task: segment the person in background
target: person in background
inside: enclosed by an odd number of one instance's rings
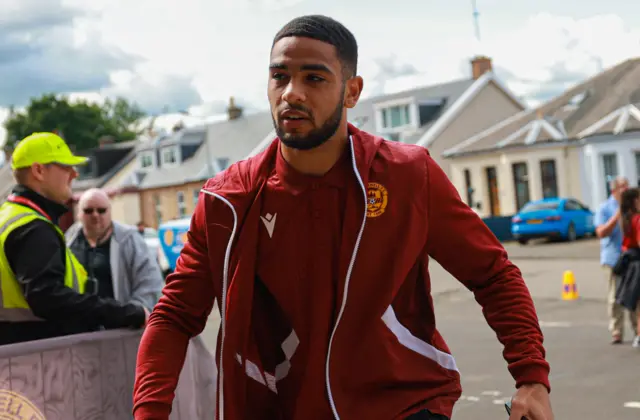
[[[143,221],[139,221],[137,224],[137,229],[140,234],[144,236],[145,230],[146,225],[145,224]]]
[[[65,234],[69,248],[97,282],[97,295],[104,297],[114,298],[122,302],[138,303],[151,312],[159,297],[165,280],[159,266],[151,254],[146,243],[135,228],[112,220],[109,196],[102,189],[90,189],[83,193],[78,202],[79,221],[69,228]]]
[[[627,271],[621,276],[639,276],[638,267],[638,251],[640,248],[640,189],[636,188],[631,188],[622,193],[620,209],[621,219],[621,229],[623,233],[622,250],[635,264],[635,270],[630,270],[631,264],[627,265]],[[629,305],[634,309],[637,315],[635,337],[632,343],[633,348],[640,348],[640,312],[640,300],[633,299],[635,305]],[[637,278],[627,278],[626,280],[630,286],[629,292],[634,296],[638,296],[638,290],[640,283]],[[634,253],[627,252],[634,249]]]
[[[140,304],[122,303],[114,299],[101,297],[86,292],[88,274],[66,245],[64,234],[57,225],[59,217],[69,210],[65,205],[72,196],[71,184],[78,174],[73,166],[87,163],[87,158],[74,156],[62,138],[52,133],[35,133],[20,141],[12,154],[11,167],[17,183],[10,196],[0,207],[0,336],[0,345],[9,344],[97,330],[101,328],[139,328],[145,325],[148,314]]]
[[[621,195],[628,189],[629,183],[625,177],[619,176],[610,182],[611,193],[607,200],[598,207],[595,216],[596,235],[600,240],[600,261],[608,288],[608,295],[607,300],[609,320],[609,330],[612,336],[611,344],[622,344],[624,337],[624,308],[616,302],[616,288],[619,278],[612,272],[621,254],[622,241],[623,237],[620,227],[620,204]],[[629,317],[634,336],[638,326],[636,313],[629,311]]]

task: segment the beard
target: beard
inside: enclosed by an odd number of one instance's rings
[[[343,94],[331,116],[320,126],[303,135],[298,135],[287,133],[279,126],[272,113],[273,124],[279,139],[286,146],[293,149],[302,150],[310,150],[319,147],[330,139],[336,132],[341,124],[344,105],[342,101]],[[290,105],[290,108],[300,110],[305,112],[309,115],[310,121],[314,120],[313,114],[308,110],[296,105]]]

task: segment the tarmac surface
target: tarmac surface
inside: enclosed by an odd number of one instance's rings
[[[640,350],[630,348],[632,337],[627,319],[626,343],[615,347],[609,344],[610,337],[607,330],[606,285],[599,262],[599,245],[596,239],[584,239],[571,243],[550,243],[538,241],[523,245],[508,243],[504,245],[511,259],[521,270],[536,304],[545,339],[548,359],[551,364],[552,403],[556,420],[576,420],[593,419],[622,420],[640,419]],[[436,263],[432,263],[430,268],[437,325],[451,349],[462,375],[463,394],[454,411],[453,420],[479,420],[508,419],[503,403],[515,392],[514,384],[502,355],[502,347],[482,316],[481,309],[474,299],[472,294]],[[579,299],[574,301],[561,301],[563,273],[567,270],[573,271],[578,288]],[[202,336],[213,351],[219,318],[215,315]]]

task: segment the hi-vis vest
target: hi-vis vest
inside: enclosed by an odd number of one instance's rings
[[[21,288],[13,272],[8,263],[5,252],[5,242],[8,235],[17,228],[38,219],[51,223],[48,219],[31,209],[21,205],[10,202],[4,202],[0,207],[0,321],[20,322],[25,321],[42,321],[42,319],[34,315],[27,303]],[[87,279],[87,272],[68,248],[65,247],[66,253],[66,268],[64,284],[80,293],[84,293]],[[37,249],[19,250],[25,253],[38,253]],[[57,226],[52,224],[64,240],[64,234]]]

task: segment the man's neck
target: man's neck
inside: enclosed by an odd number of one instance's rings
[[[83,226],[83,233],[86,239],[90,246],[95,247],[99,245],[107,239],[110,235],[111,231],[111,227],[107,228],[104,232],[90,232],[85,228]]]
[[[348,135],[336,135],[320,146],[310,150],[301,150],[288,147],[281,143],[281,152],[286,162],[299,172],[309,175],[321,176],[329,171],[341,157],[348,142]]]

